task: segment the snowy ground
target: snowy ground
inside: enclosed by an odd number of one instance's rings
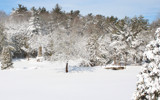
[[[140,67],[134,67],[136,66],[128,67],[127,68],[127,69],[119,71],[107,70],[101,67],[88,68],[88,67],[83,68],[75,67],[73,66],[73,62],[71,62],[72,66],[69,70],[71,71],[69,73],[65,73],[65,64],[63,63],[55,62],[53,63],[45,61],[43,62],[38,62],[37,63],[35,59],[30,60],[32,61],[22,60],[15,60],[14,63],[15,68],[13,69],[0,71],[0,100],[131,100],[132,95],[135,89],[136,83],[136,76],[138,73],[140,69]]]

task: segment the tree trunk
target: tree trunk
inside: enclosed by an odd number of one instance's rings
[[[118,65],[121,66],[121,55],[119,54],[117,58],[118,58]]]
[[[158,93],[154,93],[154,99],[152,100],[158,100]]]
[[[125,67],[127,64],[127,55],[126,53],[125,60]]]
[[[38,50],[37,62],[42,62],[43,58],[42,60],[42,47],[40,46]]]
[[[119,59],[118,64],[121,68],[121,64]]]
[[[135,55],[134,62],[136,66],[137,64],[137,59]]]
[[[38,50],[38,57],[42,57],[42,47],[40,46]]]
[[[68,62],[67,60],[66,67],[66,73],[68,73]]]
[[[118,64],[116,62],[116,57],[114,57],[114,65]]]
[[[27,51],[27,56],[26,57],[29,62],[29,53]]]

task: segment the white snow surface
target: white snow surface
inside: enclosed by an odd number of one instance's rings
[[[20,60],[15,60],[13,61],[14,65],[14,69],[4,70],[0,70],[0,100],[131,100],[132,95],[136,87],[136,83],[137,79],[136,76],[140,70],[140,66],[128,66],[125,70],[121,70],[117,71],[109,70],[104,69],[104,67],[78,67],[74,66],[76,65],[78,61],[69,61],[69,73],[65,73],[65,63],[61,62],[50,62],[46,61],[40,62],[36,62],[36,59],[30,59],[32,60],[28,61],[25,59],[22,60],[18,59]]]

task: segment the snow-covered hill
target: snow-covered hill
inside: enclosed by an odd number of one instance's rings
[[[29,61],[25,60],[14,60],[14,69],[6,70],[1,70],[0,73],[0,100],[130,100],[135,89],[136,85],[136,79],[137,81],[136,75],[138,74],[140,67],[133,66],[131,67],[127,67],[127,69],[118,71],[108,70],[107,70],[102,67],[74,67],[74,63],[73,62],[69,62],[70,66],[69,69],[69,73],[65,73],[65,63],[61,62],[46,62],[48,61],[40,62],[36,62],[35,58]]]

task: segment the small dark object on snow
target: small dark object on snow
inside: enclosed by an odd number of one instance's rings
[[[124,67],[106,67],[108,68],[104,68],[107,69],[118,70],[122,70],[126,68]]]

